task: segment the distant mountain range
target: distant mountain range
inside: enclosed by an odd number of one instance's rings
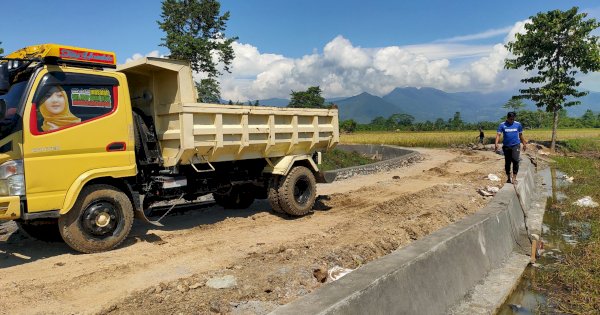
[[[387,117],[395,113],[406,113],[414,116],[416,121],[434,121],[438,118],[450,119],[457,111],[461,112],[461,118],[466,122],[489,121],[495,121],[501,119],[507,111],[502,107],[516,92],[509,91],[489,93],[473,92],[462,92],[450,93],[432,88],[421,88],[407,87],[405,88],[397,88],[382,97],[375,96],[365,92],[351,97],[341,97],[325,100],[334,103],[339,106],[340,120],[353,119],[361,123],[367,123],[379,116]],[[570,116],[581,116],[588,109],[592,109],[595,113],[600,112],[600,92],[591,92],[586,96],[579,99],[582,104],[567,109]],[[282,107],[288,104],[290,100],[278,98],[259,100],[260,105]],[[535,110],[533,103],[526,101],[528,110]]]

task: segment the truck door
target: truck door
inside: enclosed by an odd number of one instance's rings
[[[135,171],[133,147],[129,134],[128,121],[131,114],[129,108],[120,105],[119,85],[118,74],[92,74],[85,70],[66,72],[56,66],[57,71],[42,72],[37,85],[32,88],[33,96],[24,116],[24,160],[25,178],[28,212],[35,212],[62,209],[69,188],[80,186],[95,175],[99,170],[130,167]]]

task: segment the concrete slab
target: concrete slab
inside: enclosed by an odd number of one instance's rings
[[[469,314],[474,315],[495,314],[497,309],[499,309],[517,285],[520,278],[523,272],[530,261],[530,257],[519,253],[512,253],[501,266],[489,272],[485,279],[468,292],[465,301],[452,308],[448,313],[458,315]]]
[[[550,169],[546,167],[539,170],[538,174],[536,174],[536,194],[532,197],[532,201],[527,213],[527,225],[530,233],[541,235],[542,225],[548,197],[551,192],[548,192],[549,187],[551,187],[550,176],[544,176],[541,174],[549,173]]]
[[[340,180],[352,177],[358,175],[364,175],[382,172],[401,167],[406,166],[415,162],[424,159],[418,152],[395,146],[389,145],[346,145],[339,145],[335,148],[347,151],[354,151],[366,156],[370,157],[377,161],[373,163],[334,170],[325,172],[327,177],[335,175],[335,179]]]

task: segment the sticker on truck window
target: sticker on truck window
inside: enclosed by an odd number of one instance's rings
[[[95,107],[112,108],[112,100],[110,90],[107,88],[72,88],[71,91],[72,106],[79,107]]]

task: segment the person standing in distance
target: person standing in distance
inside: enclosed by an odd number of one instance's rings
[[[507,177],[507,183],[514,183],[519,170],[519,166],[521,143],[523,144],[523,151],[526,151],[526,141],[523,135],[523,129],[521,124],[515,120],[516,114],[515,112],[508,112],[506,121],[499,125],[495,141],[495,151],[497,153],[500,136],[503,136],[502,147],[505,159],[505,170]],[[511,175],[511,163],[512,165],[512,178]]]
[[[482,144],[483,144],[484,136],[484,132],[481,125],[480,127],[479,125],[479,143]]]

